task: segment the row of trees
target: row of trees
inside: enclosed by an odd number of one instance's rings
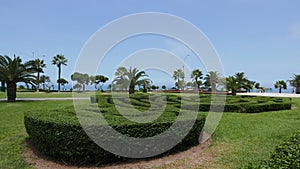
[[[11,58],[8,56],[0,56],[0,75],[1,89],[7,88],[7,97],[8,101],[15,101],[16,97],[16,88],[18,82],[24,82],[25,84],[29,84],[35,87],[38,92],[40,88],[41,83],[44,89],[54,85],[50,82],[50,77],[45,75],[40,75],[44,72],[43,69],[47,67],[43,60],[37,59],[28,61],[23,63],[20,57],[13,56],[15,57]],[[221,77],[219,73],[214,71],[208,72],[205,77],[203,73],[199,69],[195,69],[190,76],[193,80],[192,82],[184,82],[185,75],[182,69],[178,69],[174,71],[173,77],[176,82],[175,85],[179,90],[184,90],[187,85],[195,89],[205,89],[214,92],[218,89],[223,91],[225,85],[227,91],[231,91],[234,96],[238,92],[245,91],[249,91],[255,88],[263,90],[264,88],[257,82],[248,80],[243,71],[225,78]],[[136,68],[131,68],[119,67],[115,73],[115,78],[110,86],[112,90],[128,90],[130,94],[134,93],[136,86],[145,91],[150,88],[157,89],[157,86],[153,85],[151,86],[152,81],[148,77],[145,71],[140,71]],[[73,87],[85,90],[85,85],[94,84],[96,89],[103,91],[102,87],[105,82],[108,81],[108,77],[101,75],[91,76],[77,72],[76,72],[71,75],[71,79],[79,83]],[[61,83],[63,86],[69,82],[61,77],[62,66],[66,66],[68,60],[62,55],[57,55],[53,57],[52,64],[57,66],[58,70],[58,93],[61,88]],[[300,94],[300,75],[294,74],[293,78],[287,81],[296,88],[296,93]],[[285,81],[281,80],[275,83],[274,87],[279,89],[280,93],[282,89],[286,89],[287,85]],[[164,84],[161,89],[167,89]]]
[[[95,89],[103,91],[103,87],[102,89],[104,83],[109,80],[109,78],[103,75],[89,76],[88,74],[78,73],[80,72],[76,72],[71,75],[71,80],[73,81],[77,81],[77,85],[76,83],[73,87],[75,89],[83,89],[81,90],[85,91],[85,86],[91,84],[91,85],[93,84],[95,85]]]
[[[193,70],[190,76],[192,78],[192,82],[184,82],[185,75],[182,69],[178,69],[173,72],[173,77],[176,82],[175,85],[179,90],[184,90],[185,87],[190,87],[199,90],[207,90],[213,92],[217,92],[218,87],[220,91],[224,91],[224,89],[231,92],[233,96],[238,92],[249,92],[255,88],[265,92],[266,88],[262,87],[259,82],[249,80],[246,76],[244,72],[239,72],[232,76],[229,76],[225,78],[220,76],[219,72],[213,71],[208,72],[204,78],[204,73],[198,69]],[[287,81],[294,87],[296,88],[296,93],[300,94],[300,75],[294,74],[292,80],[286,80],[288,81],[280,80],[276,81],[274,87],[279,89],[279,93],[281,93],[283,89],[287,89]]]
[[[38,59],[32,60],[26,61],[28,62],[23,63],[21,58],[15,56],[12,58],[8,56],[4,56],[0,55],[0,72],[1,90],[3,91],[7,87],[7,100],[10,102],[14,102],[16,98],[16,93],[17,83],[23,82],[27,85],[29,84],[35,87],[39,92],[40,87],[40,83],[46,83],[50,81],[50,78],[47,76],[41,76],[41,73],[44,73],[43,69],[47,67],[43,60]],[[67,65],[67,59],[62,55],[58,55],[53,58],[52,64],[58,66],[58,91],[60,91],[60,83],[65,82],[61,77],[61,65]]]

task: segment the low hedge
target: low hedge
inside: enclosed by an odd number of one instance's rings
[[[286,169],[299,169],[300,167],[300,132],[293,136],[288,140],[275,148],[275,152],[272,153],[269,159],[264,161],[260,162],[260,164],[250,164],[246,167],[249,169],[271,169],[275,168]]]
[[[108,152],[100,147],[89,138],[79,123],[73,110],[69,110],[56,110],[41,112],[29,112],[25,114],[24,122],[30,140],[39,151],[46,155],[69,164],[84,165],[99,165],[107,163],[114,162],[127,159]],[[163,121],[165,122],[151,123],[143,123],[119,124],[115,123],[111,126],[116,130],[125,135],[137,138],[150,137],[160,133],[168,129],[173,123],[173,121]],[[190,146],[198,144],[199,136],[205,122],[205,116],[199,115],[190,131],[182,141],[170,151],[177,151]],[[182,125],[184,125],[186,121],[182,121]],[[94,126],[98,128],[102,126]]]

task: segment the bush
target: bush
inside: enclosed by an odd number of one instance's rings
[[[73,109],[69,108],[69,109],[40,112],[26,112],[24,121],[27,132],[31,141],[39,151],[53,158],[70,164],[83,165],[89,164],[97,165],[124,160],[126,159],[115,155],[103,149],[97,145],[89,138],[80,125]],[[131,137],[139,138],[150,137],[158,134],[168,129],[173,124],[173,120],[167,120],[150,123],[130,123],[128,122],[120,123],[119,116],[109,115],[117,121],[111,120],[111,125],[113,128],[121,133]],[[205,122],[205,117],[199,115],[193,127],[183,141],[170,151],[175,151],[198,144],[199,136]],[[184,125],[186,121],[181,121],[182,125]],[[90,126],[93,127],[102,127],[100,126]],[[86,112],[90,114],[94,112]]]
[[[249,169],[261,169],[270,168],[291,169],[299,169],[300,167],[300,133],[298,133],[293,136],[287,141],[281,144],[275,148],[275,152],[271,154],[270,158],[267,160],[261,162],[257,165],[253,164],[250,164],[246,167]]]

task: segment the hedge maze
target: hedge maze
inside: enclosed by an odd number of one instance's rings
[[[125,98],[121,96],[103,95],[94,96],[100,111],[96,112],[85,109],[85,113],[91,117],[97,118],[100,112],[109,125],[117,131],[127,136],[137,138],[145,138],[152,137],[161,133],[168,129],[182,114],[191,114],[178,122],[183,126],[188,122],[194,122],[191,130],[187,133],[182,141],[170,151],[179,151],[198,144],[200,134],[205,122],[205,113],[198,113],[209,111],[211,103],[211,95],[203,95],[199,96],[193,94],[183,97],[179,94],[168,94],[162,99],[161,94],[149,94],[140,93],[129,96],[131,98]],[[114,162],[127,159],[109,152],[95,144],[84,131],[77,118],[74,107],[67,107],[64,109],[45,110],[41,112],[29,112],[25,114],[25,126],[31,141],[39,151],[53,158],[70,164],[83,165],[101,165],[107,163]],[[226,102],[224,108],[225,112],[251,113],[255,113],[278,110],[291,109],[291,100],[287,98],[256,97],[242,96],[227,96]],[[139,117],[147,119],[157,117],[153,121],[145,123],[139,123],[126,118],[117,110],[116,105],[126,112],[128,117]],[[101,127],[101,125],[94,124],[90,127]],[[162,114],[156,114],[164,107]],[[133,109],[139,111],[133,113]],[[181,104],[183,99],[185,104]],[[200,104],[196,101],[200,99]],[[196,119],[191,118],[196,116]]]

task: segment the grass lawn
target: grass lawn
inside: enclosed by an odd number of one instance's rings
[[[224,113],[221,121],[216,131],[213,136],[213,144],[208,150],[212,155],[214,160],[212,168],[238,168],[243,166],[250,162],[254,163],[260,160],[267,158],[269,154],[273,151],[275,146],[289,138],[292,134],[300,130],[300,99],[293,99],[294,106],[298,107],[292,110],[288,110],[273,112],[267,112],[252,114],[230,113]],[[22,150],[21,144],[28,136],[25,130],[23,120],[25,111],[39,111],[39,109],[54,109],[72,106],[72,101],[26,101],[13,103],[0,102],[0,168],[32,168],[25,163],[21,156]],[[54,94],[38,93],[18,93],[18,96],[29,97],[58,97],[64,95],[63,97],[68,97],[67,93]],[[3,94],[4,93],[0,93],[0,99]],[[69,96],[71,98],[71,92]]]
[[[0,102],[0,168],[6,169],[13,168],[11,169],[22,168],[32,168],[27,164],[25,163],[21,156],[22,150],[21,144],[28,136],[25,130],[24,123],[24,112],[27,111],[34,110],[38,111],[40,109],[48,108],[52,108],[69,105],[73,105],[71,101],[46,101],[40,102],[36,101],[34,102],[30,101],[26,102],[20,102],[12,103]]]

